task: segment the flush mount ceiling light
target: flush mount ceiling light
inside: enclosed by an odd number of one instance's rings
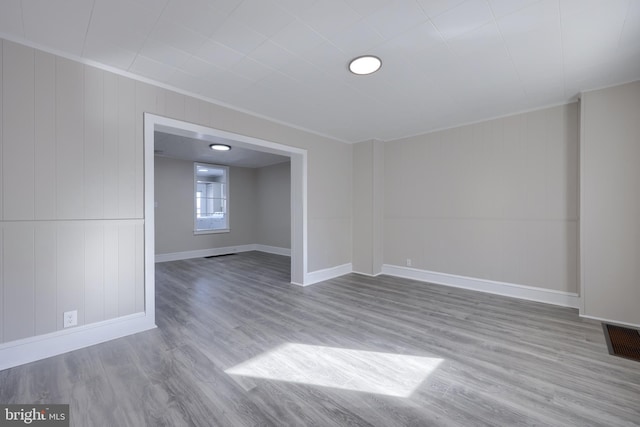
[[[370,55],[364,55],[366,56],[355,57],[349,64],[349,70],[353,73],[357,75],[364,75],[371,74],[375,72],[380,69],[381,65],[381,61],[378,57]]]
[[[209,145],[210,149],[218,151],[229,151],[231,148],[231,146],[223,144],[213,144]]]

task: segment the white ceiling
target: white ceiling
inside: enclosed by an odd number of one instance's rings
[[[154,150],[158,156],[194,161],[212,164],[251,168],[260,168],[290,161],[289,157],[249,148],[235,141],[204,135],[194,138],[156,131],[154,135]],[[209,146],[212,142],[229,145],[233,148],[226,152],[210,150]]]
[[[223,104],[348,142],[373,139],[388,140],[574,100],[581,91],[640,79],[640,0],[78,0],[4,0],[0,2],[0,36],[74,57],[99,62]],[[354,76],[346,70],[350,58],[370,52],[382,58],[382,70],[370,76]]]

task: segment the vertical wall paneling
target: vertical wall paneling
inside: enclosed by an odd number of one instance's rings
[[[34,189],[35,185],[34,172],[34,50],[9,42],[5,41],[3,51],[3,118],[2,122],[3,142],[2,170],[3,178],[3,220],[34,219]]]
[[[505,199],[502,210],[505,218],[526,218],[527,213],[525,208],[521,202],[524,192],[524,181],[525,143],[525,121],[526,117],[522,115],[518,115],[502,119],[503,129],[503,151],[502,158],[504,161],[501,169],[505,177],[509,177],[511,181],[511,185],[504,185],[503,192]]]
[[[352,191],[351,178],[352,156],[352,149],[348,143],[341,148],[336,147],[336,152],[331,154],[315,147],[309,151],[308,174],[311,177],[321,174],[323,179],[309,178],[308,183],[308,193],[315,195],[308,199],[308,210],[307,235],[309,244],[308,249],[308,271],[314,271],[338,265],[345,260],[351,260],[352,252],[352,205],[351,201]],[[348,173],[326,173],[328,163],[333,165],[329,168],[333,171],[348,171]],[[321,248],[332,247],[331,251],[326,251]],[[337,187],[342,190],[336,192]]]
[[[103,204],[104,219],[110,219],[117,218],[119,206],[118,199],[119,172],[118,151],[119,147],[118,138],[118,77],[110,73],[104,73],[104,107],[103,162],[105,166],[105,172],[108,171],[104,176]]]
[[[202,125],[204,124],[200,119],[200,107],[201,101],[197,99],[189,97],[186,97],[185,102],[185,111],[184,116],[185,116],[184,120],[188,122]]]
[[[56,331],[56,324],[58,319],[57,304],[57,276],[56,229],[54,224],[38,222],[34,224],[35,234],[34,256],[35,270],[35,334],[38,335]]]
[[[168,91],[159,88],[155,88],[156,96],[156,109],[157,114],[164,116],[167,116],[166,107],[166,94]]]
[[[63,58],[56,58],[56,142],[57,146],[56,155],[56,179],[58,199],[57,214],[57,219],[77,219],[84,218],[84,113],[84,78],[83,65]]]
[[[129,224],[120,224],[118,232],[118,315],[122,316],[135,313],[135,280],[136,276],[135,267],[136,258],[135,225]]]
[[[2,222],[0,222],[0,343],[4,343],[4,331],[5,327],[4,314],[4,258],[3,252],[4,242],[4,227]]]
[[[34,172],[35,180],[34,197],[35,219],[54,219],[56,216],[57,196],[55,175],[56,177],[56,140],[55,123],[56,111],[55,56],[41,51],[35,51],[35,145]]]
[[[373,215],[372,222],[373,226],[372,233],[372,270],[373,274],[378,274],[381,272],[383,263],[383,243],[384,211],[384,143],[381,141],[373,141],[373,147],[372,160],[373,164],[372,169],[373,172],[372,181],[373,192],[372,197],[372,205]]]
[[[92,219],[103,218],[104,210],[104,181],[105,169],[110,165],[104,164],[104,81],[103,77],[105,73],[92,67],[84,66],[84,176],[85,182],[84,193],[86,217]]]
[[[353,145],[353,175],[352,182],[353,188],[352,192],[353,228],[352,260],[354,271],[367,274],[373,274],[372,254],[373,240],[373,141],[366,141]]]
[[[104,315],[106,319],[118,317],[118,296],[119,286],[118,284],[119,270],[118,262],[119,258],[118,249],[119,251],[118,236],[118,224],[110,222],[104,225],[104,288]]]
[[[285,248],[291,248],[291,162],[285,162],[274,165],[260,168],[256,170],[254,183],[257,203],[256,213],[253,221],[256,225],[256,243],[263,245]]]
[[[34,263],[34,230],[31,223],[5,223],[4,228],[3,249],[4,261],[3,265],[4,285],[4,316],[3,320],[5,341],[11,341],[32,336],[35,332],[35,313],[34,302],[35,298]]]
[[[157,109],[157,99],[156,95],[157,91],[154,87],[136,81],[135,90],[136,97],[135,102],[135,127],[135,154],[136,158],[135,163],[135,198],[136,202],[135,207],[135,218],[143,218],[144,214],[144,169],[146,166],[144,163],[144,113],[156,113]]]
[[[84,287],[84,271],[85,267],[84,258],[85,251],[84,246],[84,230],[82,225],[78,222],[59,222],[57,225],[57,273],[58,328],[62,330],[63,314],[65,311],[78,310],[78,325],[84,324],[85,313],[84,312],[84,300],[85,296]]]
[[[583,299],[582,315],[634,325],[640,325],[640,270],[638,262],[640,256],[640,167],[640,81],[623,85],[584,93],[581,104],[581,170],[580,179],[581,251],[581,295]]]
[[[202,124],[205,126],[211,126],[212,105],[204,101],[198,100],[199,109],[198,112],[198,117],[197,122]]]
[[[135,171],[136,167],[135,130],[135,90],[134,81],[124,77],[118,77],[118,162],[119,166],[118,175],[118,218],[134,218],[136,202],[135,197],[135,187],[133,184],[136,175]]]
[[[4,97],[3,96],[3,54],[5,42],[0,38],[0,170],[0,194],[0,222],[3,218],[4,213],[3,210],[3,176],[4,172],[2,168],[3,164],[3,128],[4,130],[3,121],[4,117],[3,112]],[[0,272],[0,319],[2,319],[1,314],[1,296],[2,290],[1,283],[1,278],[2,274]],[[0,327],[0,342],[2,342],[2,327]],[[0,256],[0,269],[1,267],[1,258]]]
[[[144,253],[144,223],[137,223],[135,226],[135,278],[134,282],[135,288],[135,303],[134,312],[143,312],[145,309],[145,295],[144,280],[145,276]]]
[[[165,112],[166,116],[176,119],[181,120],[185,120],[185,96],[171,91],[165,90]]]
[[[93,323],[144,310],[144,236],[142,223],[124,219],[143,217],[143,111],[156,112],[158,88],[144,84],[144,95],[137,98],[135,81],[7,41],[0,41],[0,167],[0,221],[13,220],[0,223],[0,343],[50,333],[63,328],[62,320],[64,311],[78,310],[78,325]],[[180,105],[181,97],[172,97],[172,105]]]
[[[409,258],[413,268],[428,271],[528,286],[573,294],[578,291],[577,234],[578,216],[567,200],[577,200],[577,133],[568,130],[577,128],[577,107],[575,103],[385,143],[384,167],[384,264],[406,267]]]
[[[105,320],[105,295],[104,282],[105,278],[104,263],[105,258],[104,253],[104,224],[97,222],[93,222],[86,225],[84,234],[85,242],[84,276],[85,292],[85,323],[89,324],[95,322]]]
[[[141,82],[136,82],[135,86],[136,100],[136,130],[142,132],[138,135],[142,138],[144,129],[143,113],[148,112],[146,113],[158,114],[158,89],[152,86]]]
[[[527,115],[527,125],[526,129],[527,135],[525,146],[525,154],[524,158],[525,172],[524,199],[522,199],[528,218],[538,218],[546,216],[547,207],[546,198],[547,194],[545,190],[546,174],[548,168],[547,157],[547,143],[548,145],[547,133],[546,110],[533,111]]]

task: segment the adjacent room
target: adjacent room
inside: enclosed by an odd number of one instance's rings
[[[46,415],[72,426],[513,426],[640,426],[640,0],[298,0],[76,0],[54,1],[12,0],[0,4],[0,423],[41,423]]]
[[[291,256],[291,162],[289,157],[253,149],[244,148],[231,140],[218,140],[216,144],[203,138],[195,139],[155,131],[154,138],[154,176],[155,250],[156,262],[213,256],[220,256],[255,250],[286,256]],[[227,151],[210,148],[217,145],[231,148]]]

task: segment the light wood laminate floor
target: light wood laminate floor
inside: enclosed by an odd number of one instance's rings
[[[0,372],[0,403],[70,403],[72,426],[440,426],[640,426],[640,363],[608,355],[600,324],[579,319],[576,310],[383,276],[375,278],[352,274],[305,288],[289,285],[289,258],[256,252],[228,256],[156,264],[157,329]]]

